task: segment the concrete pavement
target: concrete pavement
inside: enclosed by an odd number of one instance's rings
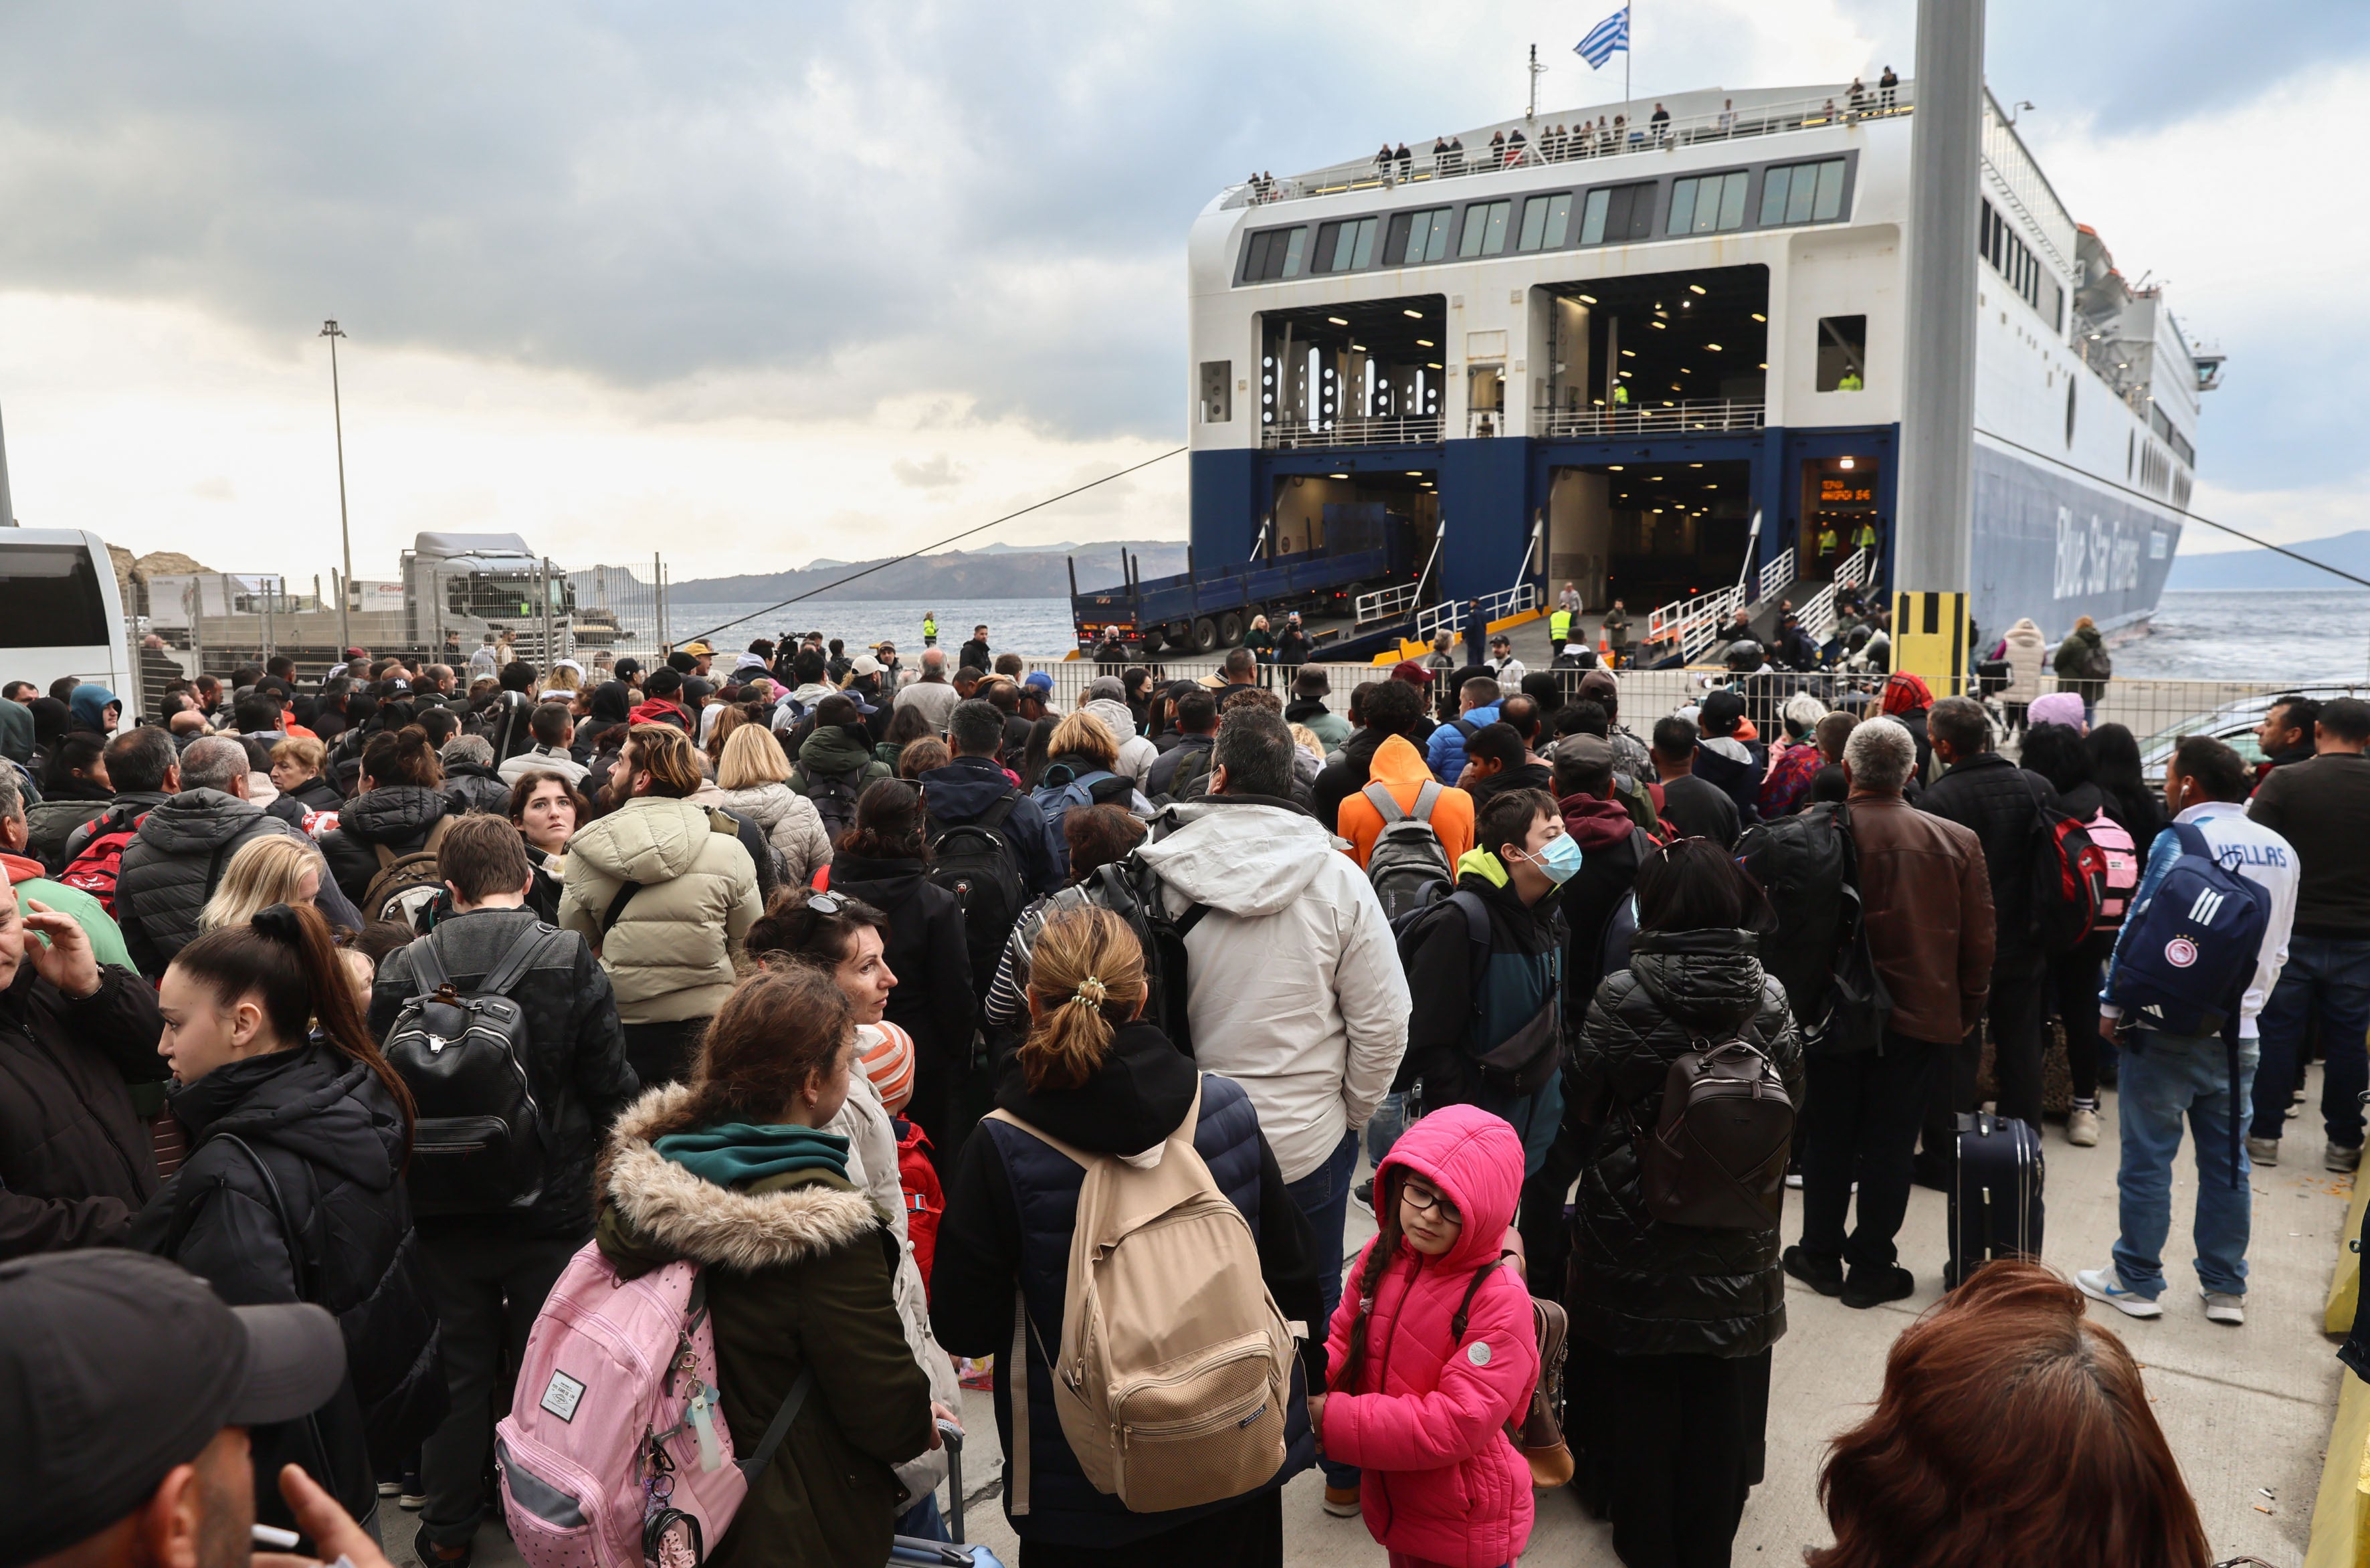
[[[2141,1363],[2154,1405],[2199,1505],[2217,1559],[2250,1553],[2282,1568],[2300,1562],[2341,1369],[2318,1326],[2352,1179],[2323,1172],[2320,1123],[2310,1113],[2289,1122],[2280,1167],[2256,1170],[2248,1323],[2232,1330],[2204,1320],[2186,1244],[2196,1172],[2187,1162],[2177,1168],[2165,1317],[2138,1322],[2095,1303],[2092,1315],[2123,1336]],[[1747,1505],[1732,1561],[1797,1564],[1804,1549],[1829,1539],[1815,1486],[1829,1438],[1858,1419],[1881,1386],[1884,1356],[1893,1337],[1938,1297],[1946,1248],[1944,1195],[1916,1189],[1902,1239],[1904,1262],[1916,1274],[1919,1290],[1909,1301],[1858,1312],[1789,1281],[1789,1332],[1774,1352],[1766,1478]],[[2114,1094],[2107,1093],[2103,1142],[2091,1150],[2068,1147],[2057,1124],[2046,1130],[2047,1209],[2043,1260],[2064,1274],[2105,1263],[2116,1230]],[[1284,1499],[1287,1562],[1308,1568],[1382,1564],[1386,1558],[1358,1520],[1326,1516],[1314,1471],[1293,1482]],[[966,1393],[966,1424],[975,1435],[966,1474],[970,1534],[1013,1565],[1019,1554],[1000,1509],[994,1421],[987,1394]],[[1528,1564],[1614,1565],[1608,1527],[1587,1517],[1568,1492],[1541,1495]],[[408,1568],[416,1519],[385,1503],[381,1522],[390,1558]],[[517,1554],[496,1521],[479,1530],[477,1561],[487,1568],[510,1568]],[[1373,1231],[1371,1219],[1352,1206],[1351,1252]],[[1799,1233],[1799,1205],[1789,1203],[1787,1238]],[[2314,1069],[2309,1099],[2318,1105],[2319,1072]]]

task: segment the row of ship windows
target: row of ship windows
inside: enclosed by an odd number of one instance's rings
[[[1306,225],[1261,231],[1248,236],[1241,282],[1255,282],[1319,274],[1442,262],[1498,256],[1507,251],[1528,252],[1651,238],[1659,180],[1524,197],[1517,218],[1513,199],[1477,202],[1389,215],[1332,221],[1317,225],[1313,248]],[[1763,169],[1756,226],[1768,227],[1834,221],[1842,215],[1846,159],[1835,158]],[[1745,228],[1752,170],[1675,179],[1662,231],[1669,236],[1725,232]]]
[[[2063,289],[1986,198],[1981,202],[1978,250],[2028,304],[2058,331],[2064,331]]]

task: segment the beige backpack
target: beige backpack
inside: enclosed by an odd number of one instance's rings
[[[991,1113],[1045,1143],[1086,1170],[1076,1213],[1058,1356],[1047,1353],[1020,1299],[1010,1358],[1014,1442],[1012,1513],[1029,1512],[1030,1435],[1024,1332],[1034,1338],[1050,1368],[1064,1435],[1090,1483],[1136,1513],[1162,1512],[1244,1495],[1271,1479],[1286,1459],[1285,1424],[1300,1325],[1286,1322],[1265,1286],[1251,1227],[1220,1191],[1192,1144],[1202,1101],[1196,1099],[1152,1169],[1071,1147],[1000,1110]]]

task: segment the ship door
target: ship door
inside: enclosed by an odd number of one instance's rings
[[[1873,556],[1882,556],[1886,528],[1877,507],[1881,466],[1877,458],[1847,455],[1804,462],[1803,469],[1800,535],[1796,542],[1799,576],[1814,581],[1827,581],[1839,564],[1863,545],[1874,541]]]

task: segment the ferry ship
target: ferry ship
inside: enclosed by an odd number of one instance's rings
[[[1330,585],[1345,653],[1387,648],[1478,602],[1492,619],[1538,606],[1574,582],[1593,613],[1614,602],[1695,653],[1732,609],[1790,601],[1829,617],[1836,582],[1884,586],[1894,552],[1914,83],[1737,91],[1718,88],[1507,121],[1294,177],[1255,177],[1212,200],[1190,232],[1191,521],[1194,583],[1328,558],[1337,536],[1371,564],[1379,531],[1395,574]],[[1983,643],[2028,615],[2054,640],[2085,614],[2108,629],[2146,621],[2177,550],[2192,481],[2200,400],[2222,365],[2185,339],[2158,288],[2128,283],[2098,234],[2077,223],[1989,93],[1984,102],[1972,610]],[[1130,642],[1204,645],[1272,602],[1249,586],[1217,615],[1093,628]],[[1133,582],[1102,604],[1141,601]]]

